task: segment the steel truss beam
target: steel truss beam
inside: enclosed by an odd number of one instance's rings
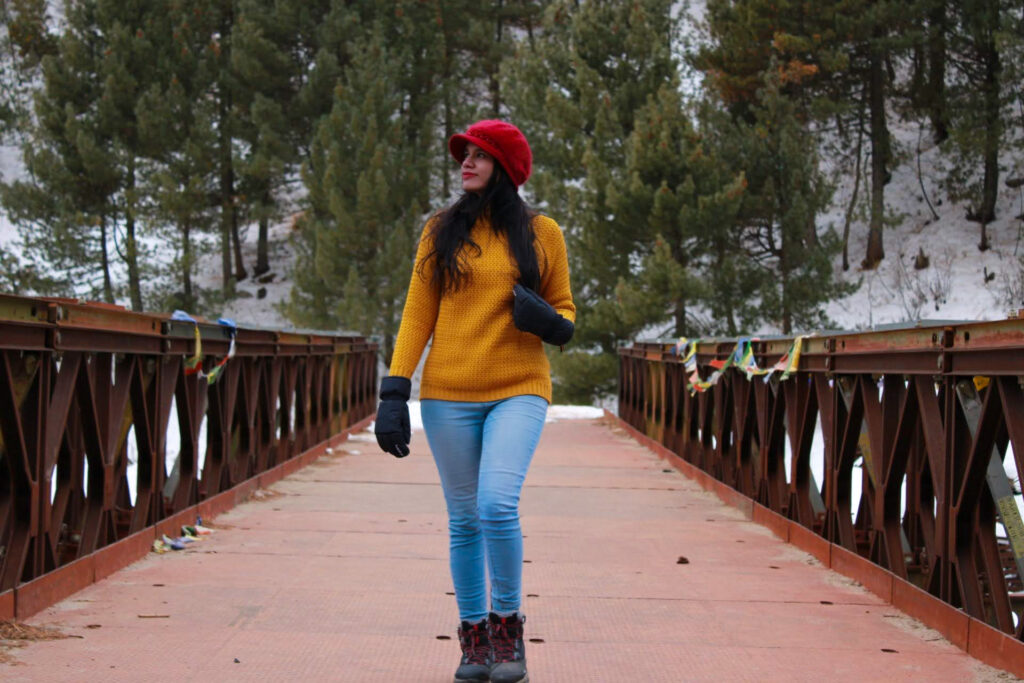
[[[228,354],[232,333],[228,328],[199,319],[196,325],[101,304],[0,295],[0,591],[6,590],[91,553],[280,464],[369,416],[376,406],[377,346],[356,335],[238,328],[234,336],[235,352],[213,385],[201,374],[187,372],[185,361],[195,353],[197,326],[203,354],[201,368],[208,373]],[[171,425],[178,436],[175,451],[170,453],[168,439]]]
[[[670,342],[642,342],[620,349],[619,416],[632,426],[712,476],[772,510],[887,569],[976,618],[1024,641],[1024,527],[1014,496],[1019,497],[1024,456],[1024,318],[988,323],[921,325],[875,332],[826,334],[806,337],[798,366],[784,382],[776,372],[766,380],[731,368],[703,392],[692,389],[677,346]],[[695,357],[702,380],[735,351],[739,339],[716,339],[697,342]],[[790,337],[752,341],[756,365],[766,369],[779,361],[794,343]]]

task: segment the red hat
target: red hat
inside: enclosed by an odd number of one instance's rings
[[[524,135],[515,125],[499,120],[482,120],[471,125],[465,133],[453,135],[448,142],[449,150],[457,162],[463,162],[466,144],[473,143],[495,158],[508,174],[515,186],[522,186],[530,176],[532,168],[532,152]]]

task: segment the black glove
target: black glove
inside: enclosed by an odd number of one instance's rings
[[[514,295],[513,316],[515,325],[519,330],[537,335],[545,342],[553,345],[560,346],[565,344],[572,338],[574,331],[574,324],[560,314],[546,301],[536,293],[520,284],[515,284],[514,289]]]
[[[411,382],[408,378],[397,376],[387,376],[382,381],[380,391],[380,403],[378,407],[374,429],[377,441],[382,450],[397,457],[406,457],[410,451],[409,446],[411,435],[409,411],[407,402],[411,392]]]

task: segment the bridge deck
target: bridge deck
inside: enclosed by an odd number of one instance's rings
[[[664,464],[620,431],[598,421],[567,421],[548,424],[521,501],[527,552],[524,585],[530,671],[534,682],[705,681],[1005,680],[1011,677],[977,662],[939,636],[756,525]],[[315,464],[275,484],[264,498],[250,501],[215,520],[216,534],[182,552],[150,556],[34,617],[31,624],[54,625],[76,638],[33,643],[9,653],[20,665],[0,664],[0,678],[16,681],[64,681],[102,676],[109,681],[450,681],[459,649],[453,637],[456,615],[449,579],[443,501],[422,433],[415,434],[412,456],[401,462],[379,453],[368,434],[361,434]]]

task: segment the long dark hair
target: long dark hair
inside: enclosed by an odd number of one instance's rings
[[[432,230],[432,251],[416,266],[421,275],[424,264],[432,260],[434,264],[433,283],[442,294],[455,292],[465,283],[468,275],[465,250],[472,249],[479,255],[482,249],[470,238],[470,231],[480,217],[488,217],[495,234],[506,234],[510,251],[519,269],[518,283],[537,291],[540,283],[540,269],[534,245],[535,235],[532,224],[534,213],[519,195],[516,187],[500,164],[495,161],[490,181],[481,193],[466,192],[452,205],[438,214]]]

